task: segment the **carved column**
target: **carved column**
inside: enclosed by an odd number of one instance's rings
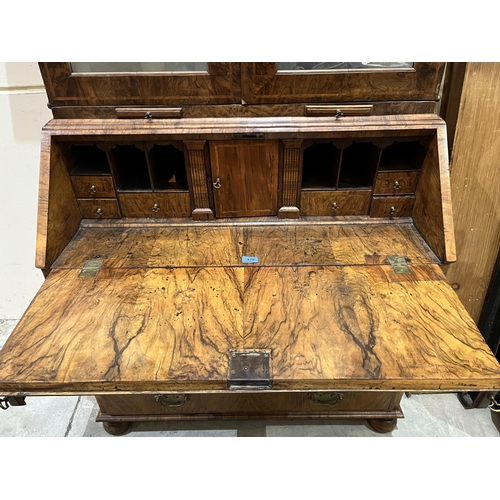
[[[299,206],[300,186],[300,173],[302,162],[302,150],[301,148],[302,140],[283,140],[284,149],[283,162],[282,202],[278,214],[278,218],[299,218],[300,214]]]
[[[208,189],[207,168],[207,158],[205,152],[205,147],[206,141],[184,141],[188,155],[188,167],[192,192],[193,193],[194,207],[192,214],[193,219],[203,220],[214,219],[214,213],[210,206],[210,197]]]

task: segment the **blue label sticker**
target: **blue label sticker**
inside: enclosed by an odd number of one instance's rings
[[[254,256],[242,256],[242,262],[245,263],[257,263],[258,261],[258,257]]]

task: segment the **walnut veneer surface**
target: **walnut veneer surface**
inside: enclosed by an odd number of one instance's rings
[[[226,390],[229,354],[230,349],[269,349],[273,390],[329,389],[356,390],[455,390],[500,387],[500,369],[476,327],[444,277],[433,255],[411,223],[391,224],[349,224],[344,222],[319,225],[247,226],[240,224],[179,224],[174,227],[82,227],[56,263],[41,290],[0,353],[0,392],[7,394],[49,394]],[[78,278],[80,268],[88,257],[105,259],[96,278]],[[385,257],[398,252],[410,261],[410,274],[396,274]],[[258,255],[259,264],[241,265],[242,255]]]

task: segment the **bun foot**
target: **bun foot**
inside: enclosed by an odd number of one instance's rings
[[[368,419],[367,421],[370,428],[376,432],[381,433],[387,433],[392,431],[396,428],[397,422],[397,418],[391,419]]]
[[[131,424],[130,422],[104,422],[103,425],[104,430],[109,434],[116,436],[119,436],[125,434],[129,428],[130,428]]]

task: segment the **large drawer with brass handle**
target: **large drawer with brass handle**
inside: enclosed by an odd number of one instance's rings
[[[301,215],[308,216],[336,216],[359,215],[367,215],[369,212],[371,196],[372,192],[371,189],[359,189],[357,190],[321,190],[317,191],[313,190],[303,190],[301,194]]]
[[[74,191],[77,198],[90,198],[88,197],[97,198],[115,198],[116,194],[112,176],[110,175],[72,175],[71,179]]]
[[[78,199],[78,202],[82,218],[120,218],[121,216],[119,207],[116,199],[112,198],[90,198],[88,199]]]
[[[256,418],[286,417],[292,415],[299,417],[318,416],[338,413],[345,416],[351,416],[358,413],[360,418],[370,418],[364,413],[375,414],[399,409],[400,394],[389,392],[326,392],[264,392],[188,394],[181,393],[160,395],[114,395],[97,397],[102,413],[115,416],[152,415],[211,415],[215,418],[239,418],[243,417]]]
[[[415,196],[408,195],[410,196],[374,196],[373,199],[371,213],[370,212],[371,217],[410,217],[412,214],[413,207],[415,200]]]
[[[378,172],[374,188],[374,194],[395,195],[411,194],[415,192],[419,176],[420,171],[402,171],[398,172]]]
[[[168,218],[183,217],[188,217],[191,213],[190,197],[188,192],[184,192],[172,191],[174,192],[154,193],[119,193],[118,196],[123,216],[132,218],[139,217],[164,217]]]

